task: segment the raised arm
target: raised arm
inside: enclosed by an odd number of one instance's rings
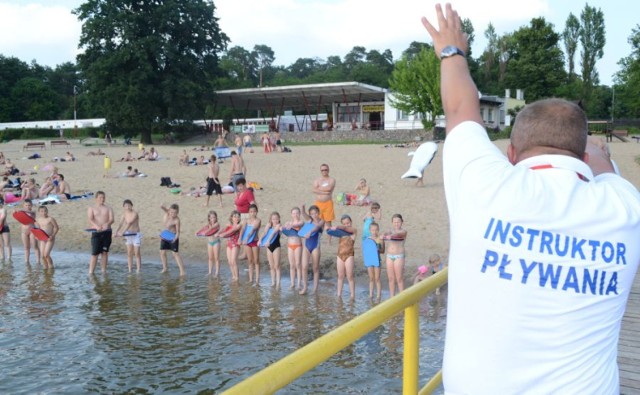
[[[466,55],[468,48],[468,37],[461,29],[462,25],[458,14],[447,2],[445,15],[440,4],[435,5],[439,31],[423,16],[422,22],[432,39],[436,55],[441,58],[441,97],[447,125],[446,130],[447,134],[459,124],[465,121],[472,121],[483,124],[480,114],[478,91],[470,75],[465,55],[456,54],[456,48]]]

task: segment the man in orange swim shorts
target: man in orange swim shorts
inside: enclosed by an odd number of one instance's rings
[[[320,168],[321,176],[314,180],[313,185],[313,192],[316,197],[315,205],[320,209],[320,218],[325,221],[325,227],[331,227],[331,222],[335,219],[335,215],[333,205],[333,199],[332,195],[335,187],[336,180],[329,176],[329,166],[326,164],[322,164]]]

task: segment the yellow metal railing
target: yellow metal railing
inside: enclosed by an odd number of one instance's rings
[[[401,293],[358,316],[269,366],[224,392],[225,395],[271,394],[285,386],[367,334],[403,310],[405,310],[403,378],[403,394],[418,394],[419,330],[419,301],[433,291],[447,282],[448,269],[446,268],[436,274],[405,290]],[[441,370],[420,390],[419,394],[430,394],[442,384],[442,375]]]

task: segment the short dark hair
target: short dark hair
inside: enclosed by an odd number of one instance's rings
[[[244,178],[240,178],[236,180],[235,183],[236,186],[240,184],[245,185],[246,185],[246,179]]]

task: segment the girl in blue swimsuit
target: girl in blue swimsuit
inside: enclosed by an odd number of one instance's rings
[[[304,205],[302,205],[302,211],[303,217],[307,223],[313,224],[313,228],[304,234],[299,234],[304,240],[305,238],[302,260],[302,290],[298,293],[302,295],[307,292],[308,270],[309,262],[310,258],[312,260],[313,278],[313,293],[316,294],[319,280],[320,245],[320,235],[324,226],[324,222],[319,216],[319,209],[316,205],[312,205],[307,212]]]

